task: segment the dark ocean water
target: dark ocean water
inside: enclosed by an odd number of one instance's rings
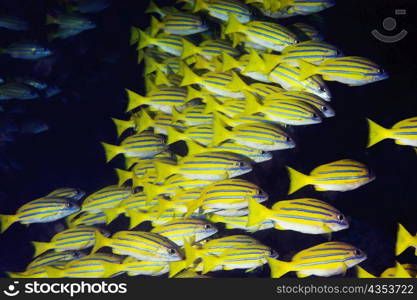
[[[367,131],[366,116],[387,127],[399,121],[417,115],[417,49],[416,40],[417,6],[415,1],[361,0],[338,0],[336,6],[315,16],[299,17],[278,21],[284,25],[301,21],[309,23],[320,29],[329,43],[339,46],[345,54],[368,57],[383,66],[391,76],[388,80],[360,87],[349,87],[336,83],[328,83],[333,95],[332,105],[336,112],[336,117],[324,120],[322,124],[290,129],[297,143],[296,149],[274,153],[274,160],[255,166],[254,171],[244,177],[258,184],[271,195],[269,204],[279,200],[306,197],[315,197],[327,201],[351,218],[351,228],[334,234],[332,239],[351,243],[368,253],[368,259],[360,265],[376,276],[395,263],[394,251],[397,223],[401,222],[412,233],[417,232],[417,155],[411,147],[401,147],[388,140],[366,150]],[[64,93],[51,99],[26,101],[26,109],[32,114],[46,121],[51,130],[40,134],[20,138],[1,155],[13,157],[22,167],[21,171],[0,173],[0,213],[14,213],[18,207],[57,188],[67,186],[80,188],[90,193],[118,181],[113,169],[121,164],[120,158],[109,165],[105,164],[104,154],[99,142],[118,143],[116,133],[110,117],[123,118],[127,101],[123,89],[128,88],[143,92],[142,65],[137,65],[135,50],[129,46],[130,26],[145,28],[149,23],[149,16],[143,14],[148,1],[114,1],[109,9],[92,16],[99,26],[78,36],[49,44],[57,54],[43,62],[18,61],[0,55],[1,76],[33,75],[62,88]],[[376,176],[375,181],[356,190],[344,193],[314,191],[312,187],[307,187],[287,197],[288,179],[284,166],[288,165],[307,174],[318,165],[344,158],[356,159],[370,166]],[[29,241],[48,241],[53,234],[62,227],[62,221],[49,224],[22,225],[16,224],[0,236],[0,271],[22,271],[31,260],[34,251]],[[55,1],[0,0],[0,12],[20,16],[28,20],[32,25],[30,33],[17,33],[0,30],[0,47],[23,38],[31,38],[46,42],[47,29],[43,26],[47,13],[55,12]],[[290,231],[265,230],[254,234],[256,238],[277,250],[283,259],[289,258],[298,251],[326,241],[325,237],[307,235]],[[392,44],[383,43],[372,36],[371,31],[376,29],[385,34],[396,34],[404,28],[409,33],[402,41]],[[222,272],[217,276],[270,276],[266,267],[251,274],[240,272]],[[397,17],[397,29],[388,33],[382,26],[382,21],[388,16]],[[413,250],[409,249],[397,259],[402,263],[417,263]],[[109,227],[112,232],[126,228],[127,219],[120,218]],[[406,16],[395,16],[394,9],[407,9]],[[232,230],[220,234],[234,234],[243,232]],[[163,6],[175,1],[156,1]],[[350,270],[346,276],[354,276],[354,271]]]

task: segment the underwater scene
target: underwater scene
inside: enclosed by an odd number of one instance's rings
[[[411,278],[417,276],[417,18],[416,1],[356,0],[45,0],[0,0],[0,257],[0,277],[25,278],[105,278],[126,276],[172,278],[275,278],[288,277]]]

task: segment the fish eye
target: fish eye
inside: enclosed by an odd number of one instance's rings
[[[379,74],[383,74],[384,73],[384,69],[380,68],[379,67],[378,72]]]
[[[168,248],[167,250],[168,254],[174,256],[172,255],[176,255],[177,251],[173,248]]]
[[[270,249],[269,254],[269,256],[274,257],[278,257],[279,256],[277,252],[273,249]]]
[[[345,220],[345,216],[343,214],[339,214],[338,216],[337,214],[337,218],[340,222],[341,221]]]
[[[326,111],[329,109],[325,106],[323,106],[321,107],[322,111]]]
[[[318,118],[318,115],[315,113],[313,113],[312,116],[315,120],[316,119]]]
[[[241,161],[241,162],[238,163],[238,167],[243,168],[245,165],[245,163]]]
[[[286,142],[291,142],[292,141],[290,137],[288,135],[285,139]]]
[[[320,87],[319,90],[321,92],[325,92],[325,88],[324,87]]]
[[[354,252],[355,257],[356,256],[358,256],[362,255],[362,251],[358,249],[357,248]]]
[[[204,227],[205,230],[208,230],[213,229],[213,228],[211,224],[206,224]]]

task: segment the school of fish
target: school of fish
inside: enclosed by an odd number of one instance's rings
[[[364,163],[343,157],[336,161],[325,161],[307,174],[287,165],[287,173],[290,182],[287,199],[275,199],[272,208],[262,204],[270,198],[261,187],[238,176],[251,172],[255,165],[271,160],[275,152],[298,147],[290,132],[300,126],[312,126],[338,114],[331,108],[332,94],[325,81],[334,81],[349,86],[367,85],[390,77],[382,67],[368,58],[343,54],[342,50],[326,42],[320,33],[308,24],[296,23],[285,27],[279,24],[280,19],[317,13],[336,4],[330,0],[179,0],[177,6],[161,7],[151,0],[146,11],[150,16],[150,27],[143,29],[132,27],[130,44],[138,50],[137,62],[143,65],[143,87],[126,88],[126,120],[113,119],[117,135],[122,141],[115,145],[102,141],[106,163],[122,155],[125,160],[125,169],[115,168],[119,181],[87,195],[83,191],[72,188],[62,188],[25,204],[12,215],[0,215],[2,233],[15,223],[28,224],[50,222],[65,218],[67,229],[57,233],[47,242],[33,241],[34,251],[33,260],[24,271],[7,273],[11,277],[52,278],[106,278],[123,274],[153,276],[205,278],[215,275],[215,271],[242,270],[249,272],[268,264],[271,278],[278,278],[294,271],[298,277],[344,275],[349,268],[357,268],[357,277],[366,278],[416,277],[417,265],[398,263],[379,275],[371,274],[358,265],[368,258],[364,251],[346,242],[332,240],[331,233],[349,229],[349,217],[323,200],[311,198],[294,199],[291,194],[311,184],[318,191],[348,192],[379,179]],[[252,233],[266,229],[292,231],[308,235],[326,235],[330,240],[304,249],[292,249],[297,253],[288,261],[279,258],[284,254],[252,237]],[[393,139],[399,145],[417,146],[417,116],[397,123],[388,129],[369,119],[369,147],[386,139]],[[395,255],[399,255],[411,246],[417,250],[417,235],[413,235],[399,223]],[[47,22],[60,23],[60,35],[75,34],[77,24],[86,30],[93,25],[64,16]],[[129,227],[112,233],[103,228],[122,215],[130,219]],[[134,229],[143,222],[151,222],[152,230],[146,231]],[[227,229],[241,229],[247,234],[229,235]],[[185,144],[186,151],[174,151],[174,145]],[[10,55],[21,55],[12,47],[7,50]],[[47,54],[43,49],[33,55]]]

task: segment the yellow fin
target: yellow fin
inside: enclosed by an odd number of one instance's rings
[[[199,258],[198,249],[194,248],[189,241],[185,240],[184,241],[184,246],[183,246],[185,253],[185,267],[189,267],[190,266],[194,263],[197,258]]]
[[[202,274],[205,274],[211,271],[223,263],[221,257],[220,257],[213,255],[205,255],[202,257],[203,263],[203,269]]]
[[[164,17],[165,14],[162,12],[160,8],[156,5],[154,1],[151,0],[149,3],[149,5],[145,11],[146,14],[155,13],[159,14],[162,17]]]
[[[104,209],[103,208],[103,212],[106,218],[106,224],[109,224],[114,220],[122,213],[124,212],[123,208],[119,207],[114,207],[116,208]]]
[[[416,238],[411,235],[402,224],[398,224],[396,247],[395,252],[396,256],[400,255],[401,253],[405,251],[408,247],[416,245],[417,243],[415,242]]]
[[[230,90],[238,91],[251,90],[251,89],[241,78],[236,72],[232,72],[232,81],[227,84],[227,88],[232,89]]]
[[[132,179],[132,173],[133,172],[124,170],[116,168],[115,169],[116,173],[118,177],[118,185],[121,186],[127,181]]]
[[[198,84],[201,80],[199,76],[194,73],[187,65],[183,64],[182,66],[182,70],[184,78],[183,79],[180,85],[181,86],[186,86],[194,84]]]
[[[125,89],[126,93],[127,91],[128,101],[128,106],[126,110],[126,112],[130,111],[142,105],[146,104],[146,97],[140,95],[128,89]]]
[[[114,157],[123,152],[123,150],[121,146],[118,146],[109,144],[102,142],[101,143],[104,149],[106,158],[106,162],[110,162]]]
[[[65,273],[66,273],[65,269],[57,268],[59,267],[50,266],[46,266],[44,267],[46,274],[47,272],[48,278],[61,278],[65,277]]]
[[[111,239],[106,237],[98,230],[96,230],[95,233],[95,243],[91,253],[92,254],[96,253],[98,250],[108,245],[111,241]]]
[[[158,185],[146,182],[144,182],[143,185],[143,189],[146,196],[146,203],[148,204],[160,194],[163,190],[163,186]]]
[[[133,209],[130,209],[126,211],[127,216],[130,218],[130,222],[129,229],[131,229],[146,221],[149,221],[150,219],[150,213],[137,211]]]
[[[137,50],[140,50],[149,46],[155,43],[155,39],[153,38],[143,31],[139,29],[137,30],[138,34],[138,38],[139,42],[137,48]]]
[[[379,125],[373,121],[369,119],[367,119],[369,130],[368,144],[367,145],[368,148],[385,139],[390,138],[390,130],[383,127]]]
[[[183,260],[179,261],[169,262],[169,278],[171,278],[173,277],[180,272],[186,268],[186,264],[185,260]]]
[[[35,250],[33,257],[35,257],[34,258],[47,251],[54,248],[54,244],[49,242],[40,242],[32,241],[32,245],[34,246]]]
[[[367,272],[366,270],[359,266],[356,266],[357,273],[356,271],[357,278],[377,278],[377,277]]]
[[[0,224],[1,228],[0,232],[2,233],[6,231],[13,223],[17,222],[19,218],[18,217],[17,215],[0,215]]]
[[[224,52],[223,54],[222,52],[222,72],[226,72],[230,70],[238,68],[240,66],[240,62],[237,60],[232,56]]]
[[[199,53],[201,50],[201,48],[195,45],[189,41],[185,39],[183,39],[183,51],[181,55],[181,59],[183,59],[183,60],[189,57]]]
[[[187,134],[177,131],[175,128],[171,127],[170,126],[167,130],[168,139],[167,140],[167,145],[169,145],[181,140],[183,140],[187,138]]]
[[[139,118],[138,119],[138,126],[137,130],[138,132],[142,132],[154,126],[155,122],[147,112],[146,110],[142,110],[141,112],[142,112]]]
[[[290,182],[289,190],[288,194],[291,194],[305,186],[310,184],[310,180],[309,176],[301,173],[287,166]]]
[[[178,169],[178,166],[169,164],[159,161],[155,161],[154,164],[157,174],[157,179],[158,181],[162,181],[172,175],[175,174]]]
[[[246,26],[239,22],[235,15],[233,14],[229,14],[229,16],[227,24],[224,30],[224,34],[228,34],[244,32],[246,28]]]
[[[155,82],[156,86],[171,86],[171,83],[166,75],[159,69],[156,70]]]
[[[156,17],[152,16],[151,19],[151,35],[154,36],[164,27],[164,24],[159,21]]]
[[[284,56],[283,55],[279,55],[273,54],[263,53],[262,55],[265,66],[265,73],[269,73],[268,74],[273,70],[274,70],[276,66],[280,64],[284,58]]]
[[[245,112],[246,113],[251,115],[262,111],[263,109],[263,105],[260,103],[258,101],[256,97],[256,96],[251,93],[246,92],[245,94],[246,98]]]
[[[214,119],[213,124],[213,136],[212,140],[210,144],[212,146],[216,146],[229,139],[231,134],[231,132],[226,128],[224,123],[221,119],[217,117],[218,113],[215,113],[216,118]]]
[[[132,45],[138,42],[139,40],[139,31],[140,29],[136,27],[132,26],[130,32],[130,45]]]
[[[312,76],[316,74],[317,68],[317,66],[302,60],[300,60],[298,61],[300,72],[300,76],[299,80],[302,81],[307,79]]]
[[[249,199],[249,213],[248,218],[247,227],[251,227],[257,225],[261,223],[269,217],[271,213],[270,209],[260,204],[256,201],[253,199]]]
[[[125,131],[130,128],[134,128],[135,127],[135,123],[131,120],[129,120],[129,121],[112,118],[112,120],[115,125],[118,137],[120,137],[123,133]]]
[[[207,151],[207,147],[204,146],[192,140],[186,140],[185,142],[187,146],[187,156],[192,155],[198,154],[203,152]]]
[[[195,13],[200,11],[203,10],[207,9],[209,6],[206,2],[205,0],[195,0],[194,8],[193,8],[192,12]]]
[[[267,257],[267,260],[271,270],[271,278],[279,278],[286,274],[286,273],[290,272],[292,268],[291,269],[292,266],[290,262],[286,262],[271,258]]]
[[[243,73],[253,72],[264,73],[264,72],[266,68],[264,60],[263,60],[255,50],[252,49],[248,51],[250,52],[249,56],[249,60],[248,63],[245,68],[242,72]]]

